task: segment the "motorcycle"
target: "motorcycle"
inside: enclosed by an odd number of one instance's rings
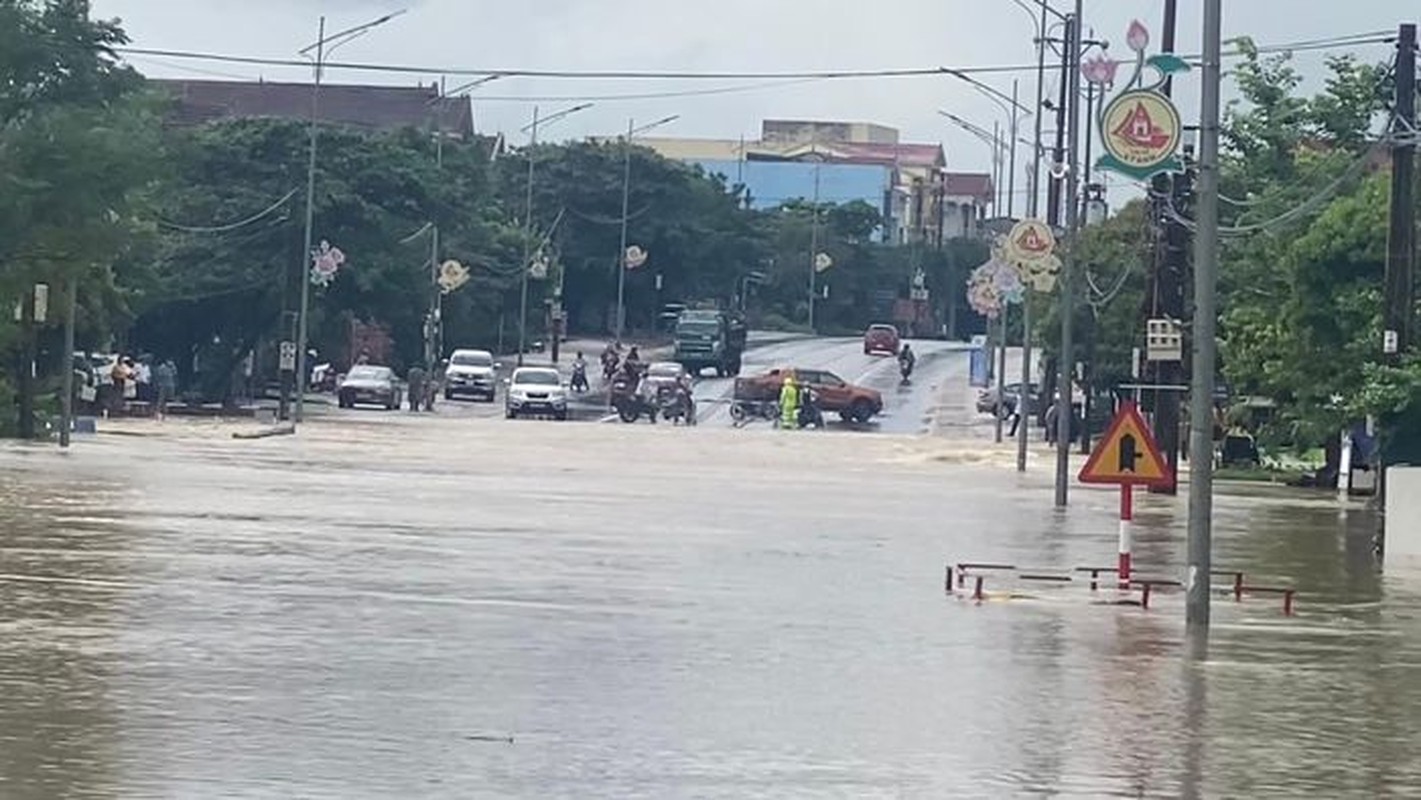
[[[688,426],[696,425],[696,417],[694,400],[689,393],[682,386],[663,386],[658,389],[656,403],[661,416],[674,424],[683,423]]]
[[[914,367],[914,362],[910,359],[899,359],[901,378],[900,385],[905,385],[910,383],[910,377]]]
[[[629,424],[636,422],[644,414],[653,425],[657,422],[658,406],[654,401],[650,401],[636,391],[636,385],[623,374],[619,374],[612,383],[610,393],[611,405],[623,422]]]
[[[586,373],[586,365],[580,362],[575,362],[573,366],[570,382],[570,389],[574,392],[579,394],[586,393],[590,388]]]

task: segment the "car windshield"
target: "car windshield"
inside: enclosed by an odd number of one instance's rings
[[[537,370],[535,371],[521,371],[515,376],[514,383],[525,385],[556,386],[560,383],[559,373],[551,370]]]
[[[677,333],[681,335],[709,335],[713,336],[717,334],[719,330],[719,326],[717,322],[706,320],[696,320],[692,321],[684,321],[677,324]]]
[[[655,377],[678,377],[681,371],[681,365],[673,362],[654,363],[649,369],[649,375]]]
[[[379,367],[364,365],[360,365],[352,368],[348,374],[348,379],[378,381],[389,380],[391,376],[391,371],[385,367]]]
[[[460,353],[455,353],[450,360],[450,364],[454,366],[489,367],[493,366],[493,360],[491,354],[478,352],[464,352]]]
[[[870,332],[892,334],[896,335],[897,332],[895,327],[884,325],[874,325],[869,328]]]
[[[818,383],[822,385],[833,386],[842,386],[846,384],[842,379],[832,373],[826,372],[817,373]]]

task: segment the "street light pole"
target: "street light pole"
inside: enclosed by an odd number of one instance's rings
[[[319,97],[325,48],[325,17],[321,16],[319,22],[308,138],[307,186],[304,225],[303,246],[299,276],[301,286],[296,359],[296,391],[294,421],[299,424],[304,421],[304,403],[307,380],[307,362],[308,320],[310,289],[310,278],[307,273],[313,247],[313,234],[316,166],[317,162]]]
[[[615,341],[620,344],[625,330],[625,276],[627,267],[628,228],[632,138],[635,130],[634,119],[629,118],[626,137],[623,142],[623,152],[624,160],[619,248],[617,264],[617,300],[615,326]]]
[[[591,107],[592,103],[583,103],[541,118],[538,106],[534,106],[531,124],[521,130],[530,134],[527,157],[528,165],[525,200],[524,231],[524,244],[520,269],[520,300],[517,365],[523,366],[526,346],[528,294],[532,256],[533,228],[533,198],[536,152],[539,128]]]
[[[1017,447],[1017,471],[1025,473],[1027,466],[1032,408],[1029,403],[1033,369],[1032,358],[1032,342],[1031,297],[1029,291],[1023,301],[1022,389],[1018,396]],[[1028,214],[1030,218],[1039,219],[1041,160],[1042,152],[1044,88],[1047,14],[1049,7],[1043,3],[1038,27],[1037,44],[1038,54],[1033,156],[1033,174]]]
[[[524,244],[520,266],[520,305],[517,365],[523,366],[526,347],[526,340],[529,273],[531,268],[532,248],[532,218],[535,154],[539,121],[539,107],[535,105],[530,126],[530,139],[528,151],[528,165],[525,200],[524,235]]]
[[[1009,153],[1007,213],[1008,218],[1014,218],[1014,203],[1017,157],[1018,124],[1019,120],[1018,91],[1019,81],[1013,78],[1012,89],[1011,114],[1009,115],[1010,135],[1010,148]]]
[[[628,266],[627,257],[632,143],[635,136],[679,119],[679,115],[672,115],[637,128],[633,119],[629,119],[627,133],[623,143],[624,168],[623,173],[622,202],[620,229],[620,248],[617,261],[618,282],[617,287],[617,301],[615,327],[615,340],[620,343],[624,334],[625,324],[625,279]]]
[[[300,260],[299,278],[301,285],[300,311],[298,317],[298,337],[296,357],[296,396],[294,419],[298,424],[304,420],[304,400],[308,381],[307,362],[308,320],[310,292],[310,277],[307,273],[313,251],[315,186],[318,145],[319,98],[325,56],[341,45],[405,13],[402,9],[383,16],[373,21],[344,30],[327,37],[325,33],[325,16],[320,16],[317,41],[300,52],[303,56],[315,49],[314,75],[308,135],[307,189],[302,253]]]

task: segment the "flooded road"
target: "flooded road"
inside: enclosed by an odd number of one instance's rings
[[[310,423],[298,438],[232,442],[200,427],[160,437],[99,436],[65,458],[42,449],[0,449],[0,797],[610,797],[1407,796],[1420,790],[1421,577],[1378,573],[1370,555],[1371,515],[1280,491],[1228,493],[1218,499],[1217,566],[1246,569],[1258,583],[1294,582],[1301,592],[1298,617],[1283,618],[1274,599],[1218,603],[1207,662],[1184,658],[1181,598],[1165,594],[1153,610],[1095,606],[1076,594],[976,605],[943,596],[943,564],[971,558],[1065,568],[1114,562],[1114,494],[1076,491],[1069,515],[1051,511],[1049,474],[1011,472],[1012,454],[936,439],[653,426],[570,425],[375,414]],[[1184,555],[1184,503],[1151,497],[1138,502],[1136,563],[1149,574],[1177,574]]]

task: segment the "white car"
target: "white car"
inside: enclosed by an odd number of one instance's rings
[[[509,382],[505,400],[505,416],[510,419],[521,416],[549,416],[561,421],[568,419],[568,389],[562,382],[561,376],[557,369],[544,367],[525,367],[515,370]]]
[[[462,349],[454,351],[451,355],[445,373],[444,398],[451,401],[461,396],[477,397],[491,403],[495,400],[496,386],[496,372],[498,365],[489,351]]]

